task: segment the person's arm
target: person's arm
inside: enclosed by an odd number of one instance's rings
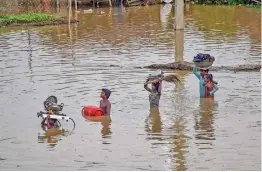
[[[101,106],[102,103],[102,100],[100,100],[100,104],[99,107],[102,108],[102,104]]]
[[[161,94],[162,88],[162,80],[161,79],[159,83],[160,83],[158,90],[158,93]]]
[[[111,105],[109,102],[108,105],[106,107],[106,115],[110,115]]]
[[[45,125],[41,125],[41,127],[45,132],[46,130],[46,129]]]
[[[152,92],[152,88],[151,90],[148,86],[148,80],[144,83],[144,87],[147,91]]]
[[[214,94],[218,89],[218,88],[216,84],[213,84],[213,89],[214,90],[210,91],[210,95],[214,95]]]
[[[44,118],[41,123],[41,125],[45,125],[45,122],[47,118]]]
[[[208,93],[209,95],[208,90],[208,86],[206,84],[205,89],[205,97],[208,97]]]
[[[200,81],[200,76],[201,76],[199,72],[197,72],[197,67],[195,65],[193,68],[193,73]]]
[[[55,128],[59,128],[61,126],[57,123],[59,122],[57,120],[55,123]]]

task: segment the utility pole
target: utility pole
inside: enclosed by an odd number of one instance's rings
[[[184,60],[183,56],[184,54],[184,30],[175,30],[175,62],[183,62]]]
[[[59,11],[60,4],[60,0],[56,0],[56,4],[57,14],[60,10]]]
[[[71,14],[72,8],[72,1],[70,0],[68,0],[69,10],[69,15],[68,13],[69,18],[68,23],[70,26],[71,22],[71,18],[72,12]]]
[[[175,62],[183,62],[184,46],[184,0],[174,0],[175,3],[174,8],[175,17],[174,21],[175,37]]]
[[[75,10],[77,10],[77,0],[75,0]]]
[[[174,0],[175,3],[174,8],[175,17],[174,24],[174,29],[177,30],[183,30],[184,28],[184,0]]]

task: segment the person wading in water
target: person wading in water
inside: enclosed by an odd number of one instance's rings
[[[147,80],[144,84],[144,88],[149,92],[150,92],[149,97],[150,104],[150,108],[157,108],[159,107],[159,103],[161,95],[162,84],[162,80],[160,79],[155,79],[151,81],[150,82],[148,78]],[[152,84],[152,88],[150,89],[148,86],[148,84]]]
[[[193,72],[195,76],[199,79],[200,93],[200,97],[204,97],[206,96],[205,93],[205,87],[207,83],[204,80],[204,75],[207,74],[208,74],[209,70],[210,69],[200,69],[200,74],[198,71],[197,73],[197,68],[195,65],[193,68]],[[210,73],[212,79],[213,87],[213,89],[209,92],[206,94],[210,95],[214,95],[214,94],[218,89],[217,84],[219,84],[215,81],[213,81],[213,77]]]

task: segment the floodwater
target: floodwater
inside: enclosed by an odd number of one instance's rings
[[[200,52],[209,53],[216,57],[215,66],[233,66],[241,64],[261,64],[261,29],[260,22],[261,12],[256,9],[241,7],[207,6],[185,5],[185,31],[174,32],[172,28],[173,18],[170,5],[154,5],[156,6],[111,9],[105,8],[90,10],[86,9],[72,15],[81,21],[76,25],[72,25],[23,28],[1,28],[0,43],[1,56],[0,61],[0,90],[1,94],[0,107],[0,170],[7,170],[261,170],[261,87],[260,72],[232,72],[222,71],[213,73],[215,80],[220,83],[214,99],[200,99],[198,80],[191,72],[167,71],[176,73],[182,82],[179,86],[164,81],[160,108],[149,110],[148,92],[143,89],[143,83],[151,70],[138,68],[155,63],[168,63],[181,60],[192,61],[193,56]],[[58,131],[44,132],[40,126],[40,119],[36,117],[37,112],[44,110],[43,101],[50,95],[57,95],[59,103],[65,103],[64,112],[75,120],[76,126],[74,131],[62,133]],[[111,118],[84,119],[81,115],[81,107],[87,105],[99,105],[99,93],[104,86],[112,90],[110,100],[112,104]],[[70,128],[71,124],[64,122],[64,127]]]

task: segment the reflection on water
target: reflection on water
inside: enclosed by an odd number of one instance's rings
[[[166,29],[169,21],[168,19],[171,15],[172,8],[172,4],[165,4],[160,7],[161,8],[160,11],[160,15],[161,25],[164,30]]]
[[[214,113],[218,107],[217,106],[214,101],[214,98],[201,98],[200,101],[200,106],[199,113],[195,114],[195,127],[196,133],[195,137],[200,148],[201,149],[212,149],[212,143],[214,139],[215,141],[215,133],[214,135],[215,130],[213,126],[214,120]]]
[[[151,134],[152,134],[151,140],[152,139],[156,138],[156,139],[160,137],[154,137],[154,135],[157,136],[160,134],[161,134],[162,130],[162,124],[160,115],[159,108],[152,108],[151,107],[150,112],[148,116],[145,121],[145,125],[146,131],[147,132]]]
[[[185,87],[185,78],[188,73],[189,72],[179,72],[181,73],[177,73],[177,75],[181,81],[181,82],[177,84],[174,90],[175,95],[172,96],[172,103],[173,113],[171,113],[173,116],[173,120],[172,118],[173,123],[171,129],[173,130],[174,134],[172,141],[173,147],[172,145],[171,151],[174,153],[172,159],[174,165],[172,169],[176,171],[183,171],[188,169],[185,157],[187,155],[185,155],[187,147],[187,141],[189,138],[185,136],[186,129],[186,125],[185,127],[186,122],[186,118],[183,115],[187,112],[182,108],[186,108],[185,104],[187,101],[187,93],[184,91]],[[175,57],[176,61],[182,61],[184,56],[177,56]],[[179,52],[183,55],[183,49],[181,50],[182,49],[178,50],[182,52]],[[178,32],[180,31],[176,31],[176,34],[184,34]]]
[[[87,121],[92,122],[97,122],[101,123],[102,127],[101,132],[102,138],[106,138],[110,139],[112,134],[111,129],[111,121],[112,123],[111,117],[106,115],[107,116],[88,116],[82,115]]]
[[[0,28],[0,50],[2,54],[0,58],[0,90],[1,94],[0,105],[1,110],[0,135],[4,138],[15,137],[13,141],[6,140],[7,144],[0,145],[0,151],[6,159],[1,165],[2,169],[48,170],[47,164],[52,164],[52,169],[67,170],[105,170],[128,170],[132,169],[157,170],[260,170],[261,108],[260,72],[240,72],[236,74],[228,72],[217,72],[213,75],[220,84],[214,100],[199,100],[198,80],[191,72],[177,71],[165,71],[165,73],[175,73],[182,82],[176,85],[172,83],[164,82],[159,109],[152,109],[149,113],[148,94],[143,88],[144,81],[150,70],[136,67],[157,63],[168,63],[181,60],[190,61],[198,52],[208,52],[216,57],[215,65],[233,65],[260,62],[261,51],[260,46],[260,11],[239,7],[186,5],[185,16],[186,26],[184,32],[173,32],[173,12],[168,13],[169,8],[162,5],[144,7],[120,8],[80,9],[80,13],[73,11],[72,15],[80,20],[80,24],[23,28]],[[39,142],[49,142],[54,145],[60,144],[50,151],[42,144],[36,144],[36,137],[40,131],[35,115],[42,107],[42,99],[54,94],[65,104],[63,112],[75,120],[76,128],[71,136],[67,138],[58,132],[53,134],[44,133],[39,136]],[[112,104],[112,117],[90,118],[86,121],[78,114],[82,106],[88,104],[93,105],[100,101],[98,95],[103,86],[113,90],[110,100]],[[60,8],[58,13],[67,15],[68,9]],[[16,117],[23,115],[19,120],[12,120]],[[54,163],[50,156],[58,160]],[[46,154],[35,154],[40,151]],[[114,122],[112,126],[111,118]]]
[[[196,22],[206,27],[201,28],[207,30],[214,30],[218,32],[216,32],[207,34],[206,37],[211,36],[215,36],[215,34],[219,34],[216,36],[222,36],[222,38],[227,39],[227,37],[235,36],[237,37],[239,33],[245,33],[249,32],[251,38],[261,42],[261,29],[260,20],[261,14],[260,10],[250,8],[240,7],[220,6],[221,7],[213,6],[208,6],[207,8],[204,6],[194,6],[194,8],[190,8],[191,10],[190,12],[193,18],[194,17]],[[209,12],[212,11],[212,13]],[[214,21],[215,18],[215,23]]]
[[[138,46],[131,44],[131,41],[137,38],[144,42],[149,42],[161,52],[163,48],[173,47],[172,40],[174,40],[180,44],[187,50],[185,53],[185,60],[191,61],[196,51],[206,51],[213,54],[217,59],[215,63],[219,65],[225,65],[220,62],[222,58],[228,61],[228,65],[235,65],[237,60],[239,64],[256,62],[260,61],[260,56],[261,52],[260,48],[261,38],[260,14],[259,10],[241,7],[205,6],[201,6],[186,4],[185,17],[186,25],[184,37],[187,40],[184,45],[183,41],[179,41],[183,35],[173,31],[173,21],[169,14],[172,16],[172,12],[168,13],[170,4],[161,5],[157,5],[145,8],[113,8],[93,9],[91,13],[86,14],[82,13],[73,12],[73,17],[81,21],[80,24],[72,25],[73,29],[70,31],[69,27],[64,26],[60,27],[54,26],[39,28],[43,37],[50,39],[53,43],[62,44],[67,44],[71,39],[73,46],[82,47],[82,39],[91,40],[105,44],[114,44],[128,50],[130,46]],[[9,28],[1,28],[2,31],[9,31]],[[240,49],[241,45],[248,45],[250,42],[250,46],[245,46]],[[252,58],[246,58],[249,53]],[[233,51],[224,51],[229,48]],[[211,10],[213,15],[208,15]],[[167,27],[162,28],[163,24]],[[178,53],[181,51],[174,51]],[[83,38],[80,40],[77,38]]]
[[[54,148],[57,144],[58,141],[61,140],[61,136],[63,136],[64,132],[64,131],[59,129],[53,128],[54,129],[49,129],[44,132],[43,134],[39,134],[38,137],[38,143],[43,143],[47,142],[50,148]]]
[[[114,12],[113,17],[114,15],[114,21],[116,25],[121,24],[122,24],[124,20],[125,12],[126,11],[124,7],[120,7],[122,8],[114,8]],[[109,11],[109,15],[111,12],[113,11]]]
[[[176,171],[184,171],[186,170],[186,166],[185,153],[187,147],[186,144],[186,138],[184,132],[185,132],[185,128],[184,121],[183,117],[179,116],[177,117],[176,117],[174,122],[173,129],[175,131],[175,135],[173,137],[173,145],[172,152],[174,152],[173,159],[175,165],[175,169],[172,170]]]
[[[164,106],[170,102],[172,106],[168,109],[164,108],[161,116],[159,108],[155,108],[151,109],[149,115],[146,119],[145,128],[148,136],[147,139],[151,141],[152,145],[162,145],[170,154],[166,161],[170,164],[168,168],[177,171],[182,171],[187,170],[186,155],[188,145],[187,144],[187,140],[190,138],[185,135],[186,130],[186,119],[182,114],[186,113],[186,111],[182,110],[185,102],[187,102],[186,93],[184,92],[185,86],[185,78],[188,72],[174,72],[179,78],[182,82],[175,85],[172,83],[164,83],[163,90],[168,89],[172,92],[174,92],[174,95],[168,94],[168,101],[169,102],[164,103]],[[163,95],[164,100],[167,95]],[[153,148],[157,149],[155,146]],[[163,101],[160,102],[163,103]]]

